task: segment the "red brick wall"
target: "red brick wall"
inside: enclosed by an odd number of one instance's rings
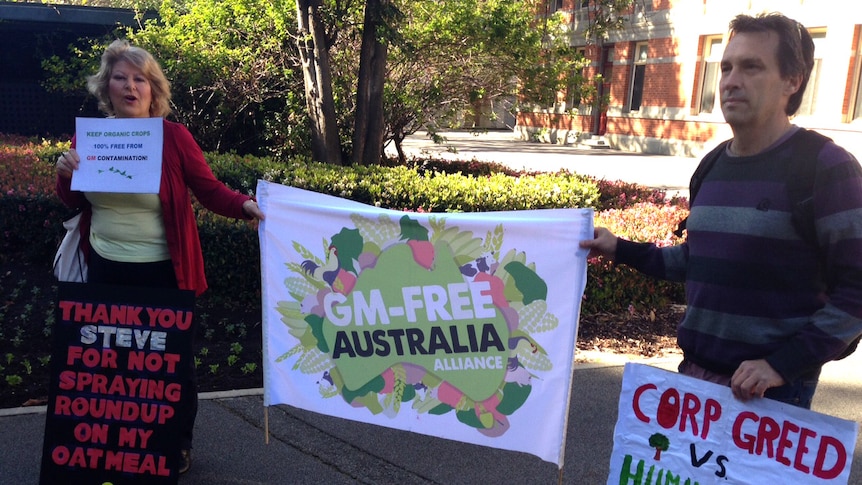
[[[544,113],[522,112],[517,115],[517,123],[519,126],[538,127],[542,127],[559,130],[572,130],[582,132],[587,132],[591,131],[592,121],[592,117],[584,115],[572,115],[567,113],[561,114]]]
[[[647,64],[645,72],[645,79],[642,106],[648,107],[651,106],[679,108],[685,107],[685,94],[681,85],[681,65],[674,63],[665,63],[663,64]]]
[[[689,121],[616,117],[608,117],[608,133],[612,134],[642,136],[661,139],[672,139],[687,140],[697,142],[706,142],[712,139],[716,134],[716,125],[709,123],[701,123]]]
[[[713,139],[717,132],[717,124],[709,123],[679,120],[673,120],[651,119],[609,116],[607,120],[607,135],[619,135],[640,136],[652,138],[685,140],[704,143]],[[539,113],[532,113],[526,112],[517,114],[517,122],[519,126],[548,128],[554,130],[572,130],[582,132],[591,132],[593,116],[582,115]]]

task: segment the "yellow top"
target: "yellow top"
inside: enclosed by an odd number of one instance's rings
[[[166,238],[161,204],[157,194],[101,193],[88,191],[85,195],[92,205],[92,220],[90,234],[90,243],[100,256],[113,261],[138,263],[164,261],[170,259]]]

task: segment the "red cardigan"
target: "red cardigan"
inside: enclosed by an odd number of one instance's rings
[[[179,288],[194,291],[198,296],[207,289],[202,252],[189,190],[193,192],[196,198],[209,210],[225,217],[248,219],[242,209],[243,204],[249,197],[229,189],[215,177],[203,156],[202,150],[184,125],[164,120],[164,142],[161,179],[159,193],[163,214],[167,243]],[[57,196],[69,207],[83,210],[81,230],[84,253],[89,254],[89,230],[92,213],[90,205],[82,192],[70,190],[71,179],[58,177],[56,185]],[[76,138],[72,139],[72,147],[76,147]]]

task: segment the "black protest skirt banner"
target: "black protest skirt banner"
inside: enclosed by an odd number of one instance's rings
[[[59,286],[51,358],[51,376],[40,479],[40,484],[177,484],[182,425],[190,420],[193,374],[192,327],[194,296],[190,291],[108,286],[61,282]]]

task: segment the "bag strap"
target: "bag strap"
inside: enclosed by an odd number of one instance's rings
[[[794,228],[801,238],[815,248],[820,248],[816,232],[814,208],[814,186],[816,177],[817,159],[821,149],[832,139],[813,131],[801,129],[793,137],[793,150],[787,173],[788,178],[787,183],[788,197],[792,205],[791,212],[791,218]]]
[[[702,159],[696,168],[690,180],[689,187],[689,207],[690,209],[704,179],[724,151],[731,140],[725,140],[707,154]],[[678,223],[678,227],[672,233],[678,237],[682,237],[683,231],[686,230],[688,216]]]

